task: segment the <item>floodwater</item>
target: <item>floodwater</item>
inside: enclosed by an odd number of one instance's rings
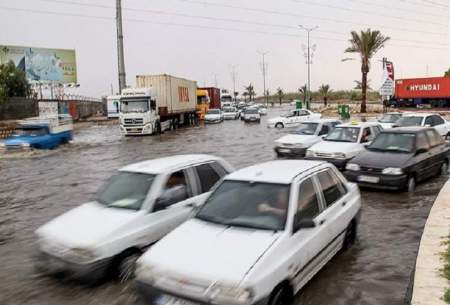
[[[129,163],[176,154],[205,153],[221,156],[238,168],[265,161],[274,159],[273,141],[288,131],[267,130],[264,117],[262,124],[245,124],[241,121],[227,121],[222,124],[183,129],[155,137],[121,138],[117,125],[91,126],[77,131],[74,143],[51,152],[40,152],[22,157],[0,157],[0,305],[7,305],[90,305],[139,304],[132,284],[125,285],[109,282],[97,287],[87,287],[60,279],[51,278],[34,273],[33,267],[34,230],[54,217],[92,198],[95,192],[115,170]],[[337,255],[296,297],[296,304],[319,304],[402,305],[414,265],[424,224],[433,202],[446,178],[436,178],[418,186],[415,194],[373,192],[363,191],[362,221],[359,230],[359,241],[350,251]],[[275,115],[280,109],[269,110],[269,117]]]

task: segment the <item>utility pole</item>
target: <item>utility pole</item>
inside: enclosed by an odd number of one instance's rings
[[[309,104],[311,97],[311,68],[313,53],[315,50],[315,45],[311,46],[313,47],[311,49],[310,42],[310,33],[315,30],[318,29],[318,26],[311,28],[304,27],[303,25],[299,25],[299,27],[307,32],[307,50],[305,55],[308,68],[308,83],[306,96],[307,98],[307,102],[306,100],[307,106],[305,107],[309,108]]]
[[[231,74],[233,85],[233,90],[232,97],[233,95],[233,100],[236,101],[235,93],[236,91],[236,87],[237,73],[236,69],[238,65],[232,65],[231,68]]]
[[[116,15],[117,37],[118,59],[118,66],[119,88],[119,94],[121,94],[122,90],[127,87],[126,86],[126,76],[125,72],[124,53],[123,39],[122,20],[122,10],[121,1],[123,0],[116,0]]]
[[[268,96],[266,90],[266,71],[267,69],[265,61],[265,55],[266,55],[269,53],[267,52],[258,51],[258,52],[262,57],[262,66],[263,82],[264,98],[266,106],[267,108],[268,102]]]

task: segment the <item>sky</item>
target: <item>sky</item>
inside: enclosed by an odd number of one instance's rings
[[[258,94],[263,94],[262,59],[261,53],[266,53],[265,58],[267,65],[267,86],[272,93],[279,87],[286,92],[293,92],[307,82],[307,68],[304,51],[307,40],[306,32],[298,26],[319,27],[311,33],[311,44],[314,48],[311,70],[311,87],[314,91],[322,84],[329,84],[333,90],[352,89],[361,76],[359,57],[343,52],[349,45],[350,32],[369,28],[380,31],[392,39],[373,58],[369,78],[374,89],[379,89],[382,77],[382,58],[386,57],[395,64],[396,78],[440,76],[450,67],[450,4],[441,0],[212,0],[122,0],[127,85],[134,86],[136,75],[163,73],[195,80],[199,86],[217,86],[233,90],[232,69],[236,71],[236,91],[243,92],[245,87],[252,82]],[[115,0],[0,0],[0,45],[15,45],[51,48],[76,49],[79,93],[97,97],[110,94],[118,89],[115,13]],[[341,61],[353,56],[355,60]]]

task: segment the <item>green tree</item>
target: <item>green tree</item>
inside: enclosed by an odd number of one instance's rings
[[[256,91],[255,93],[254,88],[252,84],[250,82],[249,86],[245,87],[245,89],[249,97],[249,99],[250,103],[253,99],[253,98],[256,94]]]
[[[30,85],[27,80],[24,72],[16,68],[15,64],[11,61],[7,63],[0,65],[0,101],[5,100],[10,97],[27,97],[30,93]]]
[[[450,77],[450,67],[444,74],[445,77]]]
[[[328,98],[332,91],[330,87],[331,86],[327,84],[323,84],[319,87],[319,91],[318,92],[322,97],[324,101],[324,106],[327,107]]]
[[[306,105],[307,94],[308,90],[307,89],[307,85],[306,85],[302,86],[302,87],[298,89],[298,93],[299,92],[301,96],[300,97],[301,100],[302,98],[305,105]]]
[[[354,81],[356,85],[355,85],[354,89],[357,90],[362,90],[362,82],[358,80],[356,80]],[[367,81],[367,90],[372,90],[371,85],[370,86],[371,81],[369,78]]]
[[[283,90],[279,87],[277,90],[277,97],[278,95],[280,105],[282,105],[282,100],[284,96],[284,94]]]
[[[359,53],[361,61],[361,66],[362,80],[361,82],[362,92],[361,113],[366,113],[366,110],[368,74],[370,70],[370,62],[373,57],[385,44],[390,38],[382,35],[380,31],[373,31],[370,29],[365,30],[367,31],[362,31],[358,34],[355,30],[351,32],[350,46],[344,52],[351,53]]]
[[[244,102],[247,102],[248,92],[246,91],[245,92],[244,91],[242,95],[244,98]]]

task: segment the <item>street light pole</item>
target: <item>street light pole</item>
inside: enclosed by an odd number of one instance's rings
[[[126,76],[125,72],[124,53],[123,39],[122,20],[122,10],[121,1],[123,0],[116,0],[116,20],[117,32],[118,64],[119,89],[119,94],[121,94],[122,90],[127,87],[126,86]]]
[[[235,97],[236,87],[236,80],[237,76],[236,67],[239,65],[232,65],[231,69],[231,73],[233,84],[233,90],[232,97],[233,95],[233,100],[236,101],[236,95]]]
[[[312,59],[311,61],[312,54],[310,44],[310,33],[315,30],[319,28],[317,26],[310,28],[299,25],[299,27],[307,32],[307,52],[306,56],[307,58],[308,79],[308,83],[306,97],[306,102],[308,106],[311,98],[311,69]]]
[[[258,52],[262,57],[262,68],[263,78],[263,82],[264,98],[266,106],[267,108],[268,102],[268,98],[266,90],[266,70],[265,55],[269,54],[267,53],[269,52],[264,52],[258,51]]]

